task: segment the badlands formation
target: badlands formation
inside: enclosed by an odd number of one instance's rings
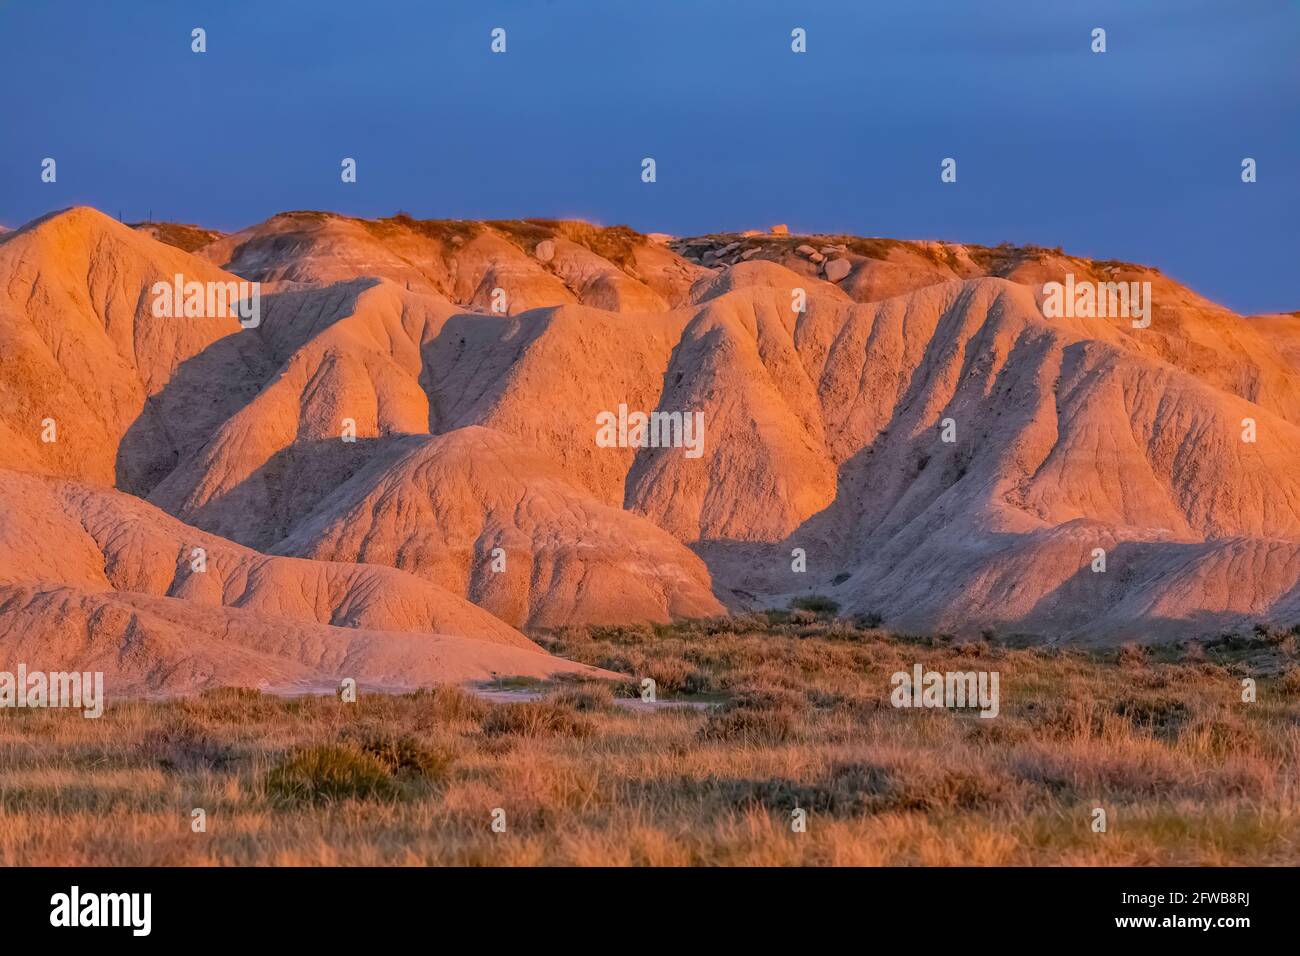
[[[119,690],[183,692],[215,684],[321,687],[345,677],[383,687],[584,669],[547,655],[523,632],[569,624],[663,621],[786,605],[794,595],[822,594],[895,630],[1021,633],[1049,642],[1175,639],[1300,618],[1300,317],[1236,315],[1149,268],[1069,257],[1060,251],[766,232],[677,239],[573,222],[360,220],[318,212],[287,212],[233,236],[172,224],[124,225],[90,208],[74,208],[0,234],[0,652],[33,668],[103,670]],[[1076,283],[1149,282],[1150,325],[1138,328],[1126,317],[1044,316],[1043,285],[1069,277]],[[156,317],[151,289],[179,276],[194,283],[261,282],[260,317]],[[702,413],[703,453],[687,456],[674,426]],[[597,422],[624,407],[644,423],[621,422],[617,441],[597,441]]]

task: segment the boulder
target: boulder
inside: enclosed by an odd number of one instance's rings
[[[852,264],[848,259],[841,258],[827,260],[824,266],[824,272],[827,280],[831,282],[838,282],[844,279],[850,272],[852,268]]]

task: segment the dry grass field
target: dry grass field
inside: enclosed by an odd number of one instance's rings
[[[400,864],[797,865],[1295,864],[1300,861],[1300,679],[1295,635],[1258,629],[1256,635],[1152,650],[1136,647],[1094,653],[1017,647],[993,634],[976,643],[899,636],[850,622],[798,612],[659,628],[569,629],[542,639],[556,654],[657,681],[660,699],[683,705],[646,708],[631,701],[637,685],[500,680],[492,702],[454,686],[403,696],[363,693],[355,704],[327,697],[280,698],[227,688],[184,700],[119,702],[96,721],[63,711],[0,711],[0,864]],[[1001,713],[992,720],[970,710],[901,710],[890,706],[890,674],[917,664],[938,671],[996,670],[1001,676]],[[1242,702],[1242,677],[1258,677],[1258,700]],[[1096,807],[1107,810],[1106,833],[1092,832]],[[795,807],[808,811],[805,833],[791,827]],[[191,827],[195,807],[206,814],[204,833]],[[505,833],[491,827],[497,808],[504,811]]]

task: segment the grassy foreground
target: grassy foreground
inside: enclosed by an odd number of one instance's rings
[[[401,696],[363,694],[355,704],[324,697],[283,699],[231,688],[181,700],[112,704],[99,721],[62,711],[0,710],[0,865],[67,864],[750,864],[1294,864],[1300,861],[1300,676],[1295,635],[1271,633],[1149,652],[1139,647],[1094,654],[1007,646],[993,638],[963,645],[946,638],[911,639],[805,613],[658,628],[569,629],[543,639],[556,654],[657,680],[660,697],[696,705],[639,710],[616,701],[637,688],[564,682],[528,687],[541,699],[491,704],[457,687]],[[937,671],[997,670],[1001,678],[1001,714],[986,720],[973,711],[894,709],[889,676],[919,664]],[[1241,701],[1244,676],[1259,677],[1256,702]],[[1094,807],[1107,812],[1106,833],[1093,832]],[[805,833],[791,827],[795,807],[808,812]],[[505,832],[493,832],[493,810],[504,811]],[[192,827],[194,809],[204,810],[206,831]]]

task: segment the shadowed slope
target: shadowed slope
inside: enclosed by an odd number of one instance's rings
[[[177,249],[151,239],[94,210],[82,207],[47,216],[12,234],[0,246],[0,441],[6,449],[0,464],[143,491],[172,461],[201,444],[211,429],[248,398],[248,384],[263,372],[258,352],[227,343],[241,329],[235,317],[154,319],[150,288],[159,280],[170,284],[177,273],[199,282],[235,282],[239,279]],[[205,364],[204,383],[173,388],[164,401],[158,396],[187,362]],[[47,419],[54,421],[57,441],[41,441]],[[134,424],[133,439],[125,450],[118,445]]]
[[[185,692],[218,685],[262,686],[277,689],[328,689],[344,677],[389,690],[510,675],[547,676],[585,668],[552,658],[519,633],[490,614],[427,581],[390,568],[269,557],[190,528],[127,495],[67,481],[0,470],[0,646],[7,660],[23,661],[30,670],[103,670],[111,696],[149,691]]]
[[[546,627],[575,622],[606,623],[708,616],[724,610],[712,596],[705,565],[664,532],[639,517],[597,502],[545,456],[521,446],[516,440],[484,428],[470,427],[433,439],[406,438],[388,459],[377,461],[331,495],[276,548],[277,552],[328,560],[354,560],[402,568],[452,587],[515,626]]]
[[[523,647],[503,646],[455,636],[401,633],[335,627],[267,616],[236,608],[217,607],[135,593],[89,592],[58,586],[0,585],[0,643],[8,659],[24,661],[30,672],[103,671],[109,699],[149,692],[184,693],[219,686],[246,686],[278,691],[332,691],[347,677],[364,689],[391,691],[516,675],[542,678],[576,672],[606,677],[606,673]]]
[[[172,597],[199,604],[234,607],[280,617],[351,627],[414,632],[440,632],[499,644],[535,648],[522,634],[434,583],[384,567],[270,557],[185,525],[138,499],[116,492],[65,481],[0,470],[0,582],[35,584],[51,581],[89,591],[120,591]]]

